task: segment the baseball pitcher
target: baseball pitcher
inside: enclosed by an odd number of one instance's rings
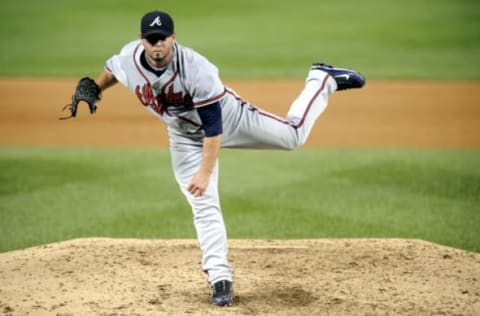
[[[285,118],[279,117],[251,105],[222,83],[216,66],[197,52],[177,43],[173,20],[167,12],[153,11],[142,16],[140,28],[140,38],[125,45],[120,52],[107,60],[104,70],[95,81],[89,78],[82,78],[75,90],[70,108],[72,118],[76,115],[78,102],[84,100],[89,104],[91,113],[95,112],[102,91],[119,82],[132,91],[138,98],[142,106],[167,125],[174,174],[180,188],[192,209],[195,228],[202,253],[202,266],[212,287],[212,303],[220,306],[231,305],[233,298],[232,270],[227,258],[227,236],[221,209],[218,188],[218,155],[220,148],[252,148],[293,150],[304,144],[316,120],[326,108],[328,99],[335,91],[353,88],[361,88],[365,83],[364,77],[357,72],[347,69],[337,68],[321,63],[314,63],[309,70],[303,89],[291,106]]]

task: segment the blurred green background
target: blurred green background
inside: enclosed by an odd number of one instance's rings
[[[138,37],[140,16],[153,9],[169,11],[174,18],[179,42],[200,51],[220,67],[222,76],[231,78],[274,77],[303,78],[307,67],[317,60],[362,70],[369,79],[432,79],[437,80],[480,79],[480,0],[369,0],[365,1],[347,0],[300,0],[296,1],[274,0],[239,0],[235,1],[209,0],[196,1],[96,0],[75,1],[69,0],[22,0],[0,2],[0,75],[71,76],[96,75],[102,68],[106,59],[120,50],[123,44]]]
[[[368,79],[446,80],[480,80],[480,0],[450,0],[286,1],[282,0],[192,1],[21,0],[0,2],[0,76],[77,77],[86,75],[95,76],[102,70],[105,60],[138,35],[140,17],[149,10],[158,9],[170,12],[174,18],[179,42],[204,54],[218,66],[224,78],[303,78],[311,62],[318,60],[362,70]],[[480,252],[480,149],[435,150],[431,149],[300,149],[295,152],[224,151],[221,155],[221,194],[229,238],[363,238],[367,237],[418,238]],[[148,238],[195,238],[191,213],[173,178],[167,149],[114,149],[14,147],[0,146],[0,252],[71,238],[96,236]]]

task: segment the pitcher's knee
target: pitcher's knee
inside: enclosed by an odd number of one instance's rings
[[[288,143],[285,147],[286,150],[291,151],[295,150],[301,147],[305,144],[305,140],[303,139],[297,138]]]
[[[303,127],[297,127],[296,125],[292,125],[291,131],[290,129],[291,134],[286,143],[285,149],[291,151],[295,150],[303,146],[305,143],[307,139],[308,135],[309,134],[305,132]]]

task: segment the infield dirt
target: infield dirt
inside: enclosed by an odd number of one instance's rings
[[[282,241],[232,240],[229,258],[234,268],[235,290],[235,304],[228,309],[215,307],[208,303],[210,291],[200,266],[200,252],[196,240],[138,240],[93,238],[68,241],[0,254],[0,313],[9,315],[326,315],[480,315],[480,254],[449,248],[418,240],[286,240]],[[467,148],[480,146],[480,83],[386,82],[369,82],[364,90],[339,93],[332,97],[329,106],[313,130],[306,146],[339,147],[406,147]],[[2,78],[0,82],[0,145],[150,147],[167,146],[165,127],[144,110],[135,97],[122,87],[116,87],[106,92],[96,115],[89,116],[86,105],[80,107],[78,118],[65,121],[58,120],[62,106],[69,102],[76,81],[56,79],[22,79]],[[228,84],[248,100],[278,115],[283,115],[303,85],[302,81],[245,82],[229,80]]]
[[[450,147],[480,147],[480,82],[465,83],[425,82],[368,82],[364,89],[339,92],[332,96],[327,109],[318,120],[307,142],[306,146],[343,147],[429,147],[441,148]],[[29,145],[146,147],[168,146],[165,126],[143,108],[135,96],[122,86],[117,86],[106,91],[95,115],[89,115],[86,104],[81,104],[76,120],[58,121],[59,116],[66,116],[67,112],[60,113],[63,106],[70,101],[76,81],[55,79],[20,79],[0,78],[0,145]],[[253,104],[282,116],[286,114],[290,105],[303,87],[303,81],[227,81],[228,85]]]

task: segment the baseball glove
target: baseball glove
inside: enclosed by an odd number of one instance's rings
[[[70,111],[70,116],[59,118],[62,119],[68,119],[76,116],[78,105],[80,101],[84,101],[88,104],[91,114],[95,113],[97,108],[96,104],[101,98],[101,90],[94,80],[88,77],[83,77],[77,85],[73,95],[71,104],[67,104],[62,111],[68,108]]]

